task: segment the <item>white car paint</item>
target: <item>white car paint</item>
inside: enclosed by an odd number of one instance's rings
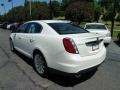
[[[40,33],[30,34],[32,33],[12,33],[10,36],[11,40],[12,39],[14,46],[14,48],[23,54],[31,58],[33,58],[33,53],[35,49],[37,49],[41,51],[44,56],[46,61],[49,68],[52,68],[63,72],[70,73],[77,73],[82,70],[90,68],[100,64],[105,60],[106,56],[106,49],[104,46],[103,41],[100,42],[98,46],[99,46],[99,49],[93,51],[92,48],[94,47],[89,43],[97,40],[98,37],[100,41],[101,40],[103,39],[101,35],[90,33],[73,34],[59,35],[53,28],[48,25],[48,23],[69,23],[69,21],[53,20],[40,20],[38,21],[31,21],[26,23],[30,23],[34,22],[40,24],[42,27],[42,32]],[[79,52],[78,54],[75,54],[67,52],[63,44],[63,39],[66,38],[71,38],[75,43]],[[31,44],[30,40],[34,40],[33,41]],[[88,43],[90,44],[85,44]]]
[[[108,45],[111,41],[111,33],[108,28],[107,28],[105,24],[99,23],[86,23],[85,27],[84,28],[90,32],[93,33],[97,33],[103,35],[104,39],[104,43],[108,43]],[[89,26],[92,25],[104,25],[105,27],[105,29],[98,29],[100,28],[96,29],[90,29],[86,28],[87,26],[88,24]]]
[[[12,25],[13,24],[8,24],[7,27],[8,31]]]
[[[13,27],[14,27],[19,23],[15,22],[7,25],[7,29],[10,30],[12,26]]]

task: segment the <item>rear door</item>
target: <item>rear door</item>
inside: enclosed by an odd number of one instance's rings
[[[32,53],[36,45],[37,41],[37,39],[40,39],[37,37],[40,37],[40,33],[42,29],[42,26],[38,23],[34,22],[30,22],[32,23],[29,23],[29,26],[27,31],[29,32],[25,35],[26,39],[24,47],[25,51],[26,52],[30,55],[32,55]]]

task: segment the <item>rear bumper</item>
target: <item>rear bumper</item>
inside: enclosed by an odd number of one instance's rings
[[[71,74],[75,74],[83,72],[85,70],[86,71],[87,69],[87,72],[89,68],[95,67],[99,65],[105,60],[106,56],[106,49],[104,46],[103,49],[98,53],[94,55],[82,57],[79,55],[69,55],[65,57],[58,58],[58,60],[55,60],[57,61],[53,63],[55,64],[51,63],[54,64],[49,68],[52,68],[59,71]]]
[[[87,73],[97,70],[97,69],[101,64],[98,65],[90,68],[89,68],[82,70],[76,73],[69,73],[61,71],[51,68],[49,68],[49,72],[52,73],[64,76],[77,76],[78,75]]]
[[[111,37],[105,37],[104,39],[104,43],[108,43],[108,45],[111,41]]]

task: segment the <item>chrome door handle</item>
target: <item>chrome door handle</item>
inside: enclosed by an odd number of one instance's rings
[[[16,35],[16,33],[14,36],[15,39]]]
[[[31,43],[35,41],[36,40],[30,39],[30,41]]]
[[[18,37],[18,39],[23,39],[20,37]]]

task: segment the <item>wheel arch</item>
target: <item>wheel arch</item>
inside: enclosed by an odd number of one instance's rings
[[[9,37],[9,41],[12,40],[10,41],[14,42],[12,38],[13,37]]]
[[[10,41],[11,39],[14,43],[14,39],[11,35],[9,38]]]
[[[33,51],[32,56],[33,59],[36,52],[38,52],[42,55],[48,67],[48,63],[45,55],[39,48],[35,48]]]
[[[11,36],[10,38],[9,36],[9,40],[12,40]]]

